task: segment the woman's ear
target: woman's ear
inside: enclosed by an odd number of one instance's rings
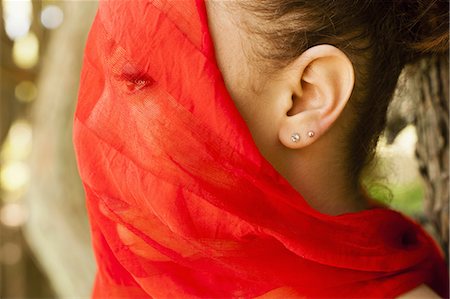
[[[281,120],[278,134],[280,142],[286,147],[295,149],[304,147],[312,143],[327,131],[338,118],[348,101],[352,93],[354,84],[354,72],[352,63],[344,53],[332,45],[319,45],[311,48],[303,53],[291,64],[283,70],[282,76],[287,80],[285,85],[291,92],[284,93],[283,104],[286,111]]]

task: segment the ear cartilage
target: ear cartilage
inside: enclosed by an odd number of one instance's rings
[[[300,135],[299,133],[295,133],[291,135],[291,141],[296,143],[297,142],[300,140]]]
[[[314,131],[309,131],[307,134],[309,135],[307,136],[311,138],[315,136],[315,132]]]

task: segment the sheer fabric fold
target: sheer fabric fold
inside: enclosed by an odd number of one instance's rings
[[[382,208],[335,216],[321,214],[310,207],[303,198],[260,154],[245,123],[228,94],[215,59],[203,0],[146,0],[102,0],[90,31],[85,51],[77,108],[74,121],[74,142],[80,174],[85,190],[98,269],[93,294],[93,298],[192,298],[381,297],[394,297],[424,282],[442,296],[448,296],[447,272],[443,257],[430,237],[415,223],[396,212]]]

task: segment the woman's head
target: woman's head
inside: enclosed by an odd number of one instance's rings
[[[405,65],[431,52],[444,51],[448,48],[448,1],[423,1],[399,0],[395,1],[345,0],[336,1],[320,0],[259,0],[255,1],[213,1],[210,20],[218,61],[228,88],[240,111],[247,123],[261,152],[280,170],[287,162],[281,162],[291,149],[300,149],[301,155],[310,155],[314,151],[332,146],[335,153],[325,152],[324,161],[342,161],[347,179],[357,184],[361,169],[372,156],[379,135],[384,128],[386,111],[396,85],[399,74]],[[291,141],[291,135],[298,132],[300,140],[296,142]]]

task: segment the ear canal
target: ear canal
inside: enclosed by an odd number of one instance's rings
[[[313,101],[304,101],[304,99],[310,99],[317,98],[318,96],[316,88],[311,84],[301,79],[299,89],[300,87],[301,92],[293,93],[291,98],[292,102],[292,106],[287,113],[288,116],[292,116],[305,110],[313,108],[311,105],[312,104],[314,105]]]

